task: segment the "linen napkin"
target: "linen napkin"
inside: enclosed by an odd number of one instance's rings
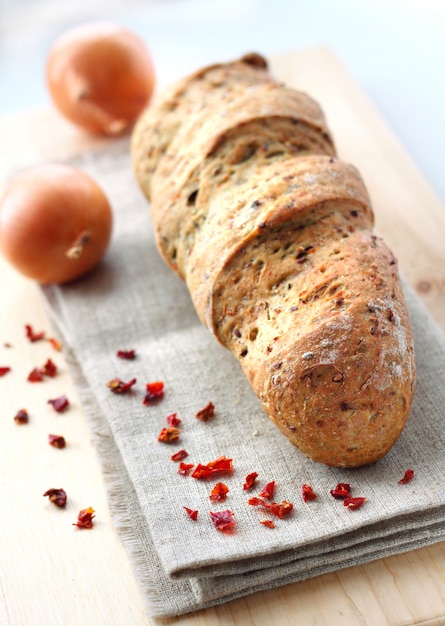
[[[116,219],[112,245],[103,263],[86,278],[65,286],[51,286],[43,289],[50,313],[63,337],[67,356],[102,460],[113,520],[127,549],[152,616],[173,616],[220,603],[251,593],[424,546],[445,539],[445,339],[409,286],[406,292],[415,339],[418,373],[416,393],[409,421],[401,437],[386,457],[371,467],[346,470],[325,467],[306,458],[269,422],[236,361],[199,322],[185,285],[167,267],[156,249],[148,206],[138,188],[131,169],[128,141],[124,138],[103,151],[88,153],[74,163],[94,177],[110,198]],[[206,464],[223,455],[233,460],[234,474],[206,481],[178,474],[178,464],[170,457],[181,448],[188,452],[185,463]],[[276,482],[275,500],[292,502],[295,506],[289,518],[274,518],[274,529],[260,523],[272,516],[246,502],[272,480]],[[351,484],[352,495],[367,497],[364,505],[353,512],[329,494],[339,481]],[[170,443],[158,442],[158,435],[173,412],[180,420],[180,440]],[[217,531],[208,511],[231,510],[237,523],[231,532]],[[146,382],[164,381],[165,396],[156,402],[143,405]],[[137,378],[130,394],[112,394],[105,383],[117,377],[125,382]],[[225,502],[210,502],[209,493],[217,481],[223,481],[230,489]],[[210,401],[215,405],[215,418],[203,423],[194,415]],[[305,504],[301,495],[302,483],[310,484],[319,497]],[[136,349],[136,359],[124,361],[116,357],[117,349]],[[249,492],[243,489],[245,476],[257,471],[257,482]],[[415,471],[414,479],[406,484],[398,484],[408,467]],[[199,511],[197,521],[190,519],[183,507]]]

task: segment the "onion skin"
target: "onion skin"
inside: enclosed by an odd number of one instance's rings
[[[22,274],[42,284],[65,283],[81,277],[97,265],[106,252],[112,234],[112,212],[108,199],[97,183],[79,169],[66,165],[49,163],[29,168],[17,176],[6,189],[0,204],[0,249],[7,260]]]
[[[46,77],[49,90],[54,103],[61,113],[73,123],[94,134],[116,135],[121,134],[130,128],[151,99],[155,83],[154,68],[150,54],[142,39],[132,32],[117,25],[106,22],[92,22],[71,29],[56,40],[48,55],[46,66]]]

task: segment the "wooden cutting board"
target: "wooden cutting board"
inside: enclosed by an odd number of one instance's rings
[[[80,624],[154,626],[157,622],[147,616],[141,591],[110,518],[99,462],[91,442],[90,432],[61,354],[49,354],[47,343],[30,344],[24,336],[24,325],[29,323],[51,335],[51,329],[36,285],[20,276],[0,258],[0,365],[10,365],[15,373],[0,379],[1,408],[0,433],[0,480],[2,499],[0,543],[0,625],[5,626],[31,626],[49,623],[76,626]],[[445,209],[381,118],[339,62],[327,49],[319,48],[284,54],[270,61],[276,77],[314,96],[324,109],[341,157],[359,167],[368,186],[376,215],[376,228],[397,255],[403,275],[416,289],[435,319],[445,330]],[[258,626],[308,624],[320,626],[354,625],[397,626],[426,623],[430,626],[445,624],[445,542],[423,549],[247,597],[225,605],[162,623],[195,626],[254,624]],[[107,140],[93,139],[61,119],[52,109],[15,114],[0,120],[0,186],[17,169],[35,162],[65,159],[89,149],[107,146]],[[26,385],[24,381],[31,368],[43,363],[49,355],[59,364],[60,376],[44,385]],[[53,397],[64,393],[71,399],[71,410],[54,424],[54,416],[44,408],[49,394]],[[98,511],[94,530],[77,532],[71,525],[80,509],[91,505]],[[70,494],[67,510],[53,508],[42,495],[47,488],[63,486]],[[64,451],[49,448],[46,437],[57,427],[70,443]],[[18,427],[12,417],[25,406],[32,417],[28,426]]]

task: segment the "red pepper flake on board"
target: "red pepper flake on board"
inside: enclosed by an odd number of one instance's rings
[[[61,449],[66,447],[66,441],[64,437],[60,435],[49,434],[48,437],[48,441],[51,446]]]
[[[72,525],[82,528],[90,529],[93,528],[94,523],[93,521],[95,510],[91,507],[87,507],[89,508],[84,509],[79,512],[77,522]]]
[[[351,510],[355,510],[359,508],[363,505],[367,498],[363,497],[349,497],[344,499],[344,506],[349,508]]]
[[[175,427],[169,427],[167,428],[163,427],[158,437],[158,441],[165,443],[170,443],[177,440],[180,435],[181,430]]]
[[[272,502],[268,502],[262,499],[257,497],[253,497],[248,500],[248,504],[254,506],[261,506],[269,510],[273,514],[280,518],[285,517],[290,514],[293,508],[293,504],[289,502],[285,501],[280,503]]]
[[[216,529],[223,532],[232,529],[235,525],[235,519],[233,514],[229,509],[224,511],[214,512],[210,511],[209,513],[212,521]]]
[[[43,496],[48,497],[50,501],[55,505],[61,508],[65,507],[67,500],[67,495],[64,489],[60,488],[51,488],[44,493]]]
[[[219,474],[223,474],[232,473],[233,471],[232,459],[227,458],[224,456],[220,456],[215,460],[210,462],[206,465],[202,464],[198,464],[193,472],[191,476],[197,479],[206,479],[214,476]]]
[[[176,413],[172,413],[166,417],[166,420],[169,425],[175,427],[179,426],[181,423],[181,419],[178,418]]]
[[[57,398],[48,400],[48,404],[51,404],[55,411],[60,413],[61,412],[65,411],[69,406],[69,401],[65,395],[63,395]]]
[[[160,400],[164,395],[164,383],[161,381],[155,381],[157,382],[146,383],[146,392],[143,400],[143,404],[146,405],[156,400]]]
[[[45,338],[45,333],[44,331],[36,333],[33,329],[31,325],[25,325],[26,337],[32,342],[34,342],[42,340]]]
[[[218,482],[214,487],[211,492],[210,496],[210,500],[214,502],[221,501],[225,501],[228,493],[229,491],[228,487],[224,483]]]
[[[203,408],[198,411],[195,415],[195,417],[201,421],[205,422],[213,418],[215,414],[215,407],[214,405],[210,400],[207,405]]]
[[[106,383],[106,385],[110,390],[112,392],[116,394],[125,394],[129,392],[137,381],[138,379],[134,378],[127,382],[123,382],[120,378],[114,378]]]
[[[116,354],[118,358],[126,360],[134,360],[136,356],[136,352],[133,348],[129,350],[118,350]]]
[[[273,520],[265,519],[267,520],[263,520],[259,523],[269,528],[275,528],[275,524]]]
[[[42,382],[44,377],[40,369],[38,368],[34,368],[29,374],[27,378],[28,381],[33,383],[38,382]]]
[[[182,449],[175,453],[171,456],[171,460],[177,462],[177,461],[181,461],[189,455],[185,449]]]
[[[194,464],[189,464],[182,462],[180,462],[177,473],[181,475],[188,475],[194,466]]]
[[[40,371],[43,376],[51,377],[55,377],[57,374],[57,367],[53,362],[51,359],[47,359],[46,363],[40,368]]]
[[[252,472],[246,476],[244,485],[243,486],[243,490],[247,490],[251,489],[254,485],[258,476],[258,472]]]
[[[48,338],[48,341],[54,350],[59,351],[63,350],[62,349],[62,342],[54,338]]]
[[[18,424],[25,424],[29,422],[29,415],[26,409],[20,409],[16,414],[14,417],[14,421]]]
[[[47,359],[47,360],[43,366],[39,368],[37,367],[32,370],[26,379],[30,382],[42,382],[45,376],[54,378],[57,374],[57,367],[51,359]]]
[[[272,499],[274,495],[275,489],[275,481],[270,481],[272,482],[267,483],[260,493],[259,492],[259,497],[262,497],[268,499]]]
[[[315,500],[317,498],[317,494],[313,491],[313,489],[310,485],[306,484],[302,484],[302,493],[303,501],[306,502]]]
[[[335,498],[337,499],[341,499],[350,498],[351,496],[351,489],[350,484],[344,483],[338,483],[336,487],[334,489],[330,490],[331,495]]]
[[[183,508],[184,508],[189,518],[193,520],[194,521],[196,521],[198,517],[198,510],[193,510],[189,508],[184,506]]]
[[[11,369],[11,368],[7,366],[1,366],[0,369],[0,377],[4,376],[5,375],[12,370]]]
[[[406,484],[410,482],[413,479],[414,475],[414,470],[410,469],[407,469],[404,474],[403,478],[398,481],[398,484]]]

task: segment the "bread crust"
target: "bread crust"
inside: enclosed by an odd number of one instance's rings
[[[149,109],[133,133],[132,151],[136,177],[150,201],[159,249],[172,268],[185,279],[200,319],[223,345],[234,353],[269,417],[294,445],[315,461],[339,467],[354,467],[376,462],[395,444],[408,418],[415,385],[415,358],[411,328],[394,255],[373,232],[374,218],[368,193],[357,168],[338,160],[321,108],[308,96],[272,81],[260,56],[205,68],[180,82],[153,110]],[[156,142],[159,135],[162,139],[148,159],[143,147]],[[162,115],[175,101],[175,115]]]

